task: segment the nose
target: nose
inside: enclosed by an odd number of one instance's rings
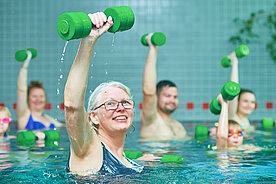
[[[117,110],[125,110],[125,109],[122,103],[120,102],[119,101],[117,108]]]

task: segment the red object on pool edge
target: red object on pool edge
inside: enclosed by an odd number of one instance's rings
[[[5,107],[5,103],[4,102],[0,102],[0,105],[1,107]]]
[[[274,108],[274,106],[273,102],[269,101],[267,102],[266,103],[266,109],[269,109],[270,110]]]
[[[142,110],[142,102],[139,102],[138,106],[139,110]]]
[[[209,102],[203,102],[202,105],[202,109],[205,110],[209,110]]]
[[[13,110],[16,110],[16,107],[17,105],[15,101],[13,104]]]
[[[186,107],[188,110],[193,110],[194,108],[194,103],[192,102],[187,102]]]
[[[64,110],[64,102],[61,102],[59,105],[59,109],[62,110]]]
[[[47,102],[44,109],[47,110],[51,110],[52,108],[52,107],[51,103]]]
[[[259,103],[255,102],[255,111],[258,107],[258,104]]]

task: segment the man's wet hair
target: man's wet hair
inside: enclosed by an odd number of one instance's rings
[[[176,87],[176,84],[171,81],[167,80],[161,80],[163,81],[159,81],[157,85],[157,96],[159,96],[161,92],[164,87]]]

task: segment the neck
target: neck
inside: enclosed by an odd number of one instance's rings
[[[171,120],[171,113],[167,114],[169,113],[166,113],[158,108],[157,111],[162,118],[165,122],[170,122]]]
[[[114,133],[111,135],[104,134],[100,132],[99,132],[98,136],[99,136],[100,141],[104,143],[111,151],[114,154],[119,158],[122,159],[123,152],[125,139],[126,135],[125,132],[122,136],[122,133],[118,134]]]
[[[242,119],[246,119],[247,121],[248,117],[247,119],[248,115],[240,112],[237,112],[237,116],[242,120]]]
[[[42,116],[43,110],[39,111],[37,111],[31,110],[31,114],[35,116]]]

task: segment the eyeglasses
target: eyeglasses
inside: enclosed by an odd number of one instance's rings
[[[93,109],[96,110],[101,107],[104,106],[105,106],[105,109],[108,110],[114,110],[118,108],[120,102],[125,109],[130,109],[134,107],[134,101],[130,99],[126,100],[119,101],[121,102],[115,100],[111,100],[107,101]]]
[[[234,129],[229,129],[228,137],[231,137],[235,134],[237,134],[237,136],[243,136],[244,135],[243,131],[239,130],[241,129],[233,130]]]
[[[9,124],[12,120],[11,118],[3,118],[1,119],[0,117],[0,123],[1,121],[5,124]]]

